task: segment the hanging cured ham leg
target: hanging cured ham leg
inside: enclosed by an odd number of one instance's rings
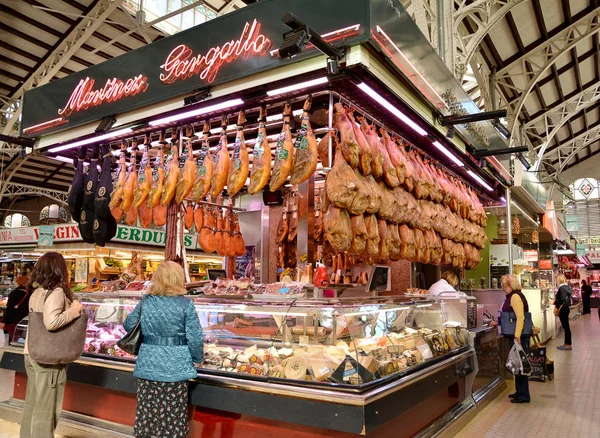
[[[245,142],[243,130],[246,121],[244,111],[240,110],[237,123],[237,131],[233,155],[228,171],[227,189],[230,197],[237,195],[244,186],[248,177],[249,169],[249,157]]]
[[[354,136],[358,145],[359,151],[359,169],[362,174],[366,176],[371,174],[373,161],[372,151],[362,131],[356,121],[352,112],[349,108],[346,108],[346,113],[349,121],[354,133]]]
[[[122,209],[125,211],[129,210],[133,203],[135,192],[137,187],[138,177],[136,173],[136,165],[137,143],[134,141],[132,145],[131,159],[129,169],[128,167],[127,175],[123,190],[123,194]]]
[[[381,152],[378,147],[377,139],[377,135],[371,128],[364,117],[358,117],[358,121],[360,122],[360,129],[365,137],[367,143],[371,150],[372,157],[371,168],[372,173],[375,178],[380,178],[383,174],[383,156]]]
[[[122,218],[123,214],[122,204],[123,200],[124,187],[127,176],[127,167],[125,155],[127,145],[124,142],[121,146],[121,154],[119,162],[119,167],[117,171],[117,179],[115,187],[111,195],[111,199],[109,206],[112,216],[118,221]]]
[[[154,166],[152,172],[152,183],[148,198],[148,207],[151,209],[159,205],[164,185],[165,176],[164,165],[164,155],[163,148],[166,143],[164,135],[164,132],[161,132],[159,141],[157,157],[156,157]]]
[[[227,147],[227,117],[223,114],[221,121],[221,128],[222,128],[219,145],[218,145],[216,153],[214,157],[214,169],[211,181],[211,195],[213,199],[216,199],[222,192],[227,182],[230,163],[230,159]]]
[[[214,166],[213,157],[209,152],[209,144],[208,139],[210,131],[210,126],[205,121],[203,129],[203,137],[201,149],[198,157],[196,161],[196,173],[193,188],[190,196],[195,203],[205,198],[209,193],[211,186],[211,179],[213,175]]]
[[[271,191],[273,192],[277,190],[284,184],[291,172],[293,163],[294,144],[292,138],[290,126],[290,122],[292,114],[291,105],[286,102],[284,109],[283,118],[284,122],[282,131],[279,137],[275,154],[274,164],[269,185]]]
[[[215,252],[215,228],[214,215],[211,210],[211,209],[206,206],[202,206],[201,209],[202,209],[204,218],[202,227],[199,233],[199,242],[200,246],[204,252],[209,253]]]
[[[179,177],[180,171],[179,166],[178,141],[177,130],[174,130],[172,135],[171,144],[171,151],[169,156],[165,165],[165,180],[160,203],[164,207],[168,206],[172,199],[174,198]]]
[[[175,198],[177,203],[182,203],[185,198],[189,195],[194,185],[196,173],[196,163],[193,154],[193,149],[192,142],[193,132],[192,128],[186,128],[186,137],[188,138],[187,145],[187,155],[183,167],[180,172],[180,176],[177,185]]]
[[[203,226],[204,220],[204,213],[203,209],[201,205],[196,205],[196,206],[193,213],[193,219],[196,232],[197,233],[199,234]]]
[[[253,159],[252,168],[248,190],[249,194],[253,195],[257,193],[265,187],[269,180],[272,156],[267,137],[266,126],[265,128],[267,115],[265,107],[260,108],[258,135],[253,150]]]
[[[146,136],[144,143],[144,150],[138,173],[138,186],[136,191],[135,191],[133,204],[135,208],[140,208],[147,200],[152,184],[152,169],[150,165],[148,152],[151,147],[150,142],[150,137]]]
[[[314,134],[311,128],[308,110],[309,112],[312,102],[312,96],[309,95],[304,104],[302,120],[302,124],[297,136],[294,146],[294,161],[293,170],[291,178],[291,184],[296,185],[300,184],[308,180],[315,172],[318,162],[318,157],[317,142]]]
[[[340,149],[346,161],[353,169],[358,168],[360,162],[359,155],[359,146],[354,134],[354,130],[343,106],[341,103],[336,103],[334,106],[335,111],[334,116],[334,127],[339,131],[341,140],[340,143]]]

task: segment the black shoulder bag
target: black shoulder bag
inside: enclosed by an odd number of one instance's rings
[[[124,351],[132,355],[137,356],[141,345],[143,341],[142,329],[141,326],[141,321],[143,305],[145,298],[143,298],[140,305],[140,312],[138,320],[133,328],[126,334],[117,342],[117,346]]]

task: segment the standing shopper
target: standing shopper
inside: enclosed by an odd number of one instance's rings
[[[199,320],[192,301],[182,296],[187,292],[184,286],[184,271],[178,264],[170,261],[160,264],[154,274],[148,292],[125,321],[125,330],[131,331],[141,316],[141,329],[143,341],[138,354],[134,374],[138,379],[137,404],[134,432],[135,437],[154,437],[185,438],[189,432],[188,413],[188,379],[198,376],[194,363],[200,363],[203,359],[203,338]]]
[[[29,333],[28,331],[24,349],[27,380],[26,398],[21,425],[20,438],[52,438],[61,413],[66,377],[66,364],[48,365],[36,363],[29,355],[28,344]],[[52,252],[48,252],[41,257],[36,264],[31,275],[30,289],[34,290],[29,302],[29,311],[43,313],[43,321],[47,330],[54,331],[68,324],[72,321],[80,317],[82,306],[80,302],[75,300],[70,289],[68,268],[62,255]],[[55,345],[56,349],[66,348],[64,345]]]
[[[9,343],[13,341],[15,329],[18,323],[28,315],[29,309],[29,303],[31,296],[31,291],[28,289],[29,277],[25,276],[18,276],[16,279],[17,286],[9,295],[5,313],[0,324],[0,329],[4,329],[8,334],[9,338]]]
[[[583,305],[583,310],[582,314],[590,314],[591,312],[591,296],[593,292],[591,286],[587,284],[586,280],[582,280],[581,283],[581,293]]]
[[[505,302],[502,307],[502,312],[512,312],[516,317],[516,323],[514,335],[504,335],[509,339],[511,349],[515,343],[521,345],[526,354],[529,348],[530,335],[522,335],[525,324],[525,313],[529,312],[528,301],[521,291],[521,285],[517,276],[513,275],[503,275],[501,278],[501,284],[506,296]],[[516,392],[509,395],[512,403],[530,403],[530,398],[528,380],[528,376],[524,375],[515,375],[515,382]],[[494,320],[493,325],[498,325]]]
[[[566,277],[562,274],[559,274],[556,279],[559,286],[556,294],[554,303],[555,307],[554,311],[556,316],[559,316],[560,321],[565,332],[565,336],[564,345],[556,347],[560,350],[572,350],[572,341],[569,317],[572,300],[572,292],[570,287],[567,283]]]

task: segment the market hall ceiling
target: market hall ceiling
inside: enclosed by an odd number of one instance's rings
[[[524,142],[539,155],[544,151],[540,169],[547,171],[539,179],[547,182],[552,177],[600,154],[600,61],[599,57],[600,5],[599,0],[517,0],[477,1],[455,0],[455,11],[462,10],[462,23],[458,28],[463,39],[475,34],[484,36],[471,59],[469,71],[457,69],[456,76],[464,80],[465,87],[482,108],[492,109],[488,79],[491,72],[495,70],[496,93],[496,107],[508,107],[510,115],[519,119],[513,130],[513,145],[521,145],[519,124],[523,125]],[[457,59],[461,59],[460,42],[457,46]],[[530,162],[535,162],[534,155],[530,154]],[[512,128],[510,119],[508,125]]]
[[[0,0],[0,106],[4,112],[20,97],[23,84],[28,81],[33,73],[52,62],[54,56],[62,57],[62,43],[80,27],[87,23],[98,25],[94,31],[68,59],[61,60],[61,66],[47,81],[58,79],[121,55],[168,36],[163,30],[153,26],[140,27],[136,25],[135,17],[127,7],[137,6],[137,1],[87,0]],[[35,185],[66,192],[74,174],[73,166],[39,156],[30,156],[25,160],[17,160],[18,156],[13,150],[2,148],[0,155],[0,173],[5,181],[8,173],[15,171],[11,183]],[[231,12],[253,1],[229,0],[177,1],[188,11],[190,7],[205,6],[217,15]],[[2,116],[0,130],[3,134],[18,135],[6,127],[7,118]],[[96,23],[95,17],[100,17],[101,23]],[[160,0],[166,4],[168,0]]]

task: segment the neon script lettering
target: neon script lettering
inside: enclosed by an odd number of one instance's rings
[[[252,23],[246,23],[241,36],[237,41],[228,41],[221,46],[213,47],[205,54],[193,55],[192,49],[183,44],[174,48],[168,56],[161,68],[164,72],[160,74],[160,79],[163,83],[170,84],[180,80],[184,80],[196,75],[208,83],[213,83],[222,65],[233,61],[241,57],[246,59],[253,55],[265,56],[271,46],[271,41],[265,36],[260,33],[261,24],[255,19]]]
[[[125,97],[133,96],[146,91],[149,85],[147,77],[140,74],[124,82],[122,80],[115,78],[107,80],[105,86],[97,90],[93,90],[95,80],[88,77],[80,81],[70,97],[65,107],[58,110],[58,114],[63,117],[67,117],[76,111],[86,110],[91,107],[100,105],[106,103],[113,102]]]

